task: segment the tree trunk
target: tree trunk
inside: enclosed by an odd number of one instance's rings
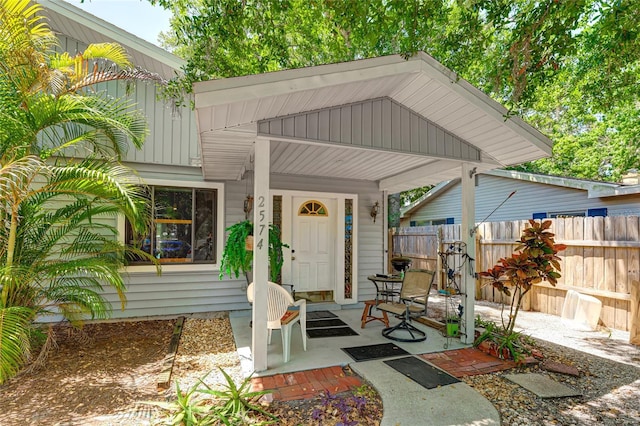
[[[400,226],[400,206],[401,202],[400,197],[400,193],[396,193],[388,195],[388,224],[389,228],[398,227]]]

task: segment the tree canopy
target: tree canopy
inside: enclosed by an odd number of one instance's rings
[[[417,51],[425,51],[555,140],[554,157],[519,167],[524,170],[614,181],[628,168],[639,166],[640,130],[638,111],[640,88],[640,46],[639,31],[640,10],[634,0],[383,0],[357,1],[315,0],[148,0],[173,11],[172,30],[163,36],[164,45],[187,60],[184,79],[172,82],[173,94],[196,81],[243,75],[393,54],[411,55]]]

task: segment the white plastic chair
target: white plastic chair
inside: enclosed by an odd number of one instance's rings
[[[272,330],[277,329],[281,330],[283,350],[283,359],[285,363],[289,361],[290,355],[291,328],[296,323],[300,323],[302,335],[303,348],[306,352],[307,341],[306,332],[306,300],[303,299],[295,301],[289,292],[280,285],[272,282],[268,282],[268,306],[267,315],[268,343],[271,344],[271,338]],[[247,296],[250,303],[253,303],[254,299],[253,282],[247,287]],[[288,308],[298,306],[299,310],[291,310]]]

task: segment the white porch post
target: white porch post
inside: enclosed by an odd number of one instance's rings
[[[267,321],[268,271],[268,248],[269,220],[271,208],[271,200],[269,196],[270,154],[270,140],[258,137],[255,142],[254,206],[254,251],[253,264],[254,298],[252,316],[252,358],[254,371],[263,371],[267,369]]]
[[[475,222],[475,169],[473,165],[463,162],[461,179],[462,183],[462,212],[461,235],[461,241],[466,243],[468,257],[464,268],[461,272],[462,290],[463,295],[461,303],[463,307],[463,326],[461,332],[461,342],[468,344],[473,343],[475,327],[474,325],[475,317],[475,271],[469,267],[470,261],[475,255],[475,238],[474,234]]]

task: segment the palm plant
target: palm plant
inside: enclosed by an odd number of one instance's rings
[[[140,148],[148,132],[144,117],[129,101],[111,98],[93,90],[96,84],[117,80],[129,82],[140,80],[162,81],[156,75],[133,69],[123,48],[115,44],[92,45],[76,56],[52,53],[57,39],[38,15],[42,8],[25,0],[0,0],[0,384],[16,373],[29,355],[32,324],[38,316],[55,313],[77,325],[85,318],[103,318],[110,314],[110,305],[101,294],[104,286],[112,286],[117,292],[123,307],[125,303],[125,283],[119,271],[125,264],[128,252],[153,260],[147,253],[129,247],[118,241],[115,222],[104,217],[125,216],[139,235],[146,234],[151,220],[149,204],[143,185],[133,172],[119,163],[129,144]]]

